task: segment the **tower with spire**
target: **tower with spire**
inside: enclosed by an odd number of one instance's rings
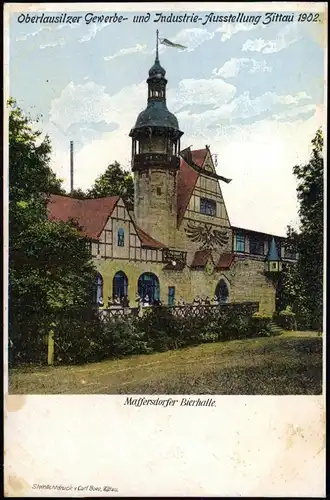
[[[160,64],[158,46],[159,42],[157,29],[156,38],[156,55],[154,64],[150,69],[147,81],[148,89],[147,107],[138,116],[136,122],[129,135],[132,139],[132,170],[134,174],[135,194],[134,212],[137,225],[154,238],[169,247],[174,246],[177,220],[177,177],[180,164],[179,154],[180,150],[180,139],[183,133],[179,128],[178,120],[168,109],[166,103],[166,89],[167,81],[165,77],[166,71]]]

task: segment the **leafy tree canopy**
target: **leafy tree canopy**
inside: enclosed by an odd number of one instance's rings
[[[132,176],[130,172],[123,169],[118,162],[109,165],[104,173],[97,178],[93,186],[87,193],[88,197],[95,198],[120,195],[127,203],[132,204],[134,201],[134,184]]]
[[[322,131],[320,128],[312,141],[312,150],[309,162],[305,164],[295,166],[293,172],[297,179],[297,196],[299,204],[300,227],[298,232],[289,226],[287,245],[289,249],[295,249],[298,253],[298,262],[296,266],[287,266],[283,274],[281,288],[281,303],[291,305],[297,314],[304,316],[308,325],[317,328],[322,328],[323,302],[323,244],[324,210],[323,206],[324,200],[323,194],[324,186],[323,179],[324,173],[323,144],[324,140]]]
[[[66,223],[48,219],[47,206],[49,193],[61,193],[61,183],[49,167],[50,161],[51,145],[48,137],[40,140],[41,132],[33,130],[31,121],[16,104],[12,99],[8,102],[9,110],[9,268],[10,304],[9,313],[10,335],[17,346],[23,340],[29,345],[33,345],[33,340],[48,331],[50,326],[59,322],[63,315],[76,315],[81,316],[91,308],[92,300],[92,287],[95,271],[90,259],[89,245],[90,241],[80,235],[77,227],[72,221]]]

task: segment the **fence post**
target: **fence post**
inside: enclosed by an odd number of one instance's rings
[[[50,330],[48,336],[48,357],[47,361],[48,365],[53,365],[54,361],[54,330]]]

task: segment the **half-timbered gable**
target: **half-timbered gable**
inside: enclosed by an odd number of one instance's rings
[[[214,166],[210,151],[207,146],[205,149],[190,151],[189,147],[183,151],[178,176],[178,230],[177,245],[188,249],[188,262],[194,269],[206,267],[209,259],[201,258],[205,254],[204,250],[212,250],[211,260],[216,263],[224,252],[232,252],[232,236],[229,219],[221,190],[219,179]],[[205,262],[204,264],[196,265],[196,262]]]
[[[121,259],[129,259],[131,234],[136,234],[135,228],[128,211],[123,200],[120,198],[106,224],[100,239],[106,240],[109,251],[105,253],[106,257]]]
[[[185,214],[184,219],[191,219],[226,227],[231,227],[222,193],[219,180],[211,175],[217,174],[214,166],[212,157],[209,149],[206,148],[202,150],[192,151],[192,160],[201,170],[198,177],[188,206]]]

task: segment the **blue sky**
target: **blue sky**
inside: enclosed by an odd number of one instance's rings
[[[182,24],[156,23],[137,24],[131,21],[136,12],[126,12],[127,21],[117,24],[85,24],[85,11],[75,13],[83,19],[78,25],[18,23],[18,13],[11,14],[9,37],[9,93],[33,119],[41,115],[40,128],[50,136],[53,146],[52,167],[69,187],[69,140],[75,140],[75,187],[89,188],[96,176],[102,173],[110,162],[117,160],[126,168],[130,167],[131,144],[128,135],[138,114],[146,105],[147,87],[145,80],[154,59],[156,29],[160,29],[160,36],[187,46],[186,51],[160,46],[160,60],[167,73],[167,107],[175,113],[184,132],[182,146],[201,148],[209,144],[212,152],[217,154],[218,172],[233,179],[229,185],[221,186],[232,224],[283,235],[287,224],[297,221],[296,182],[292,174],[293,165],[308,160],[311,139],[322,122],[322,107],[324,99],[324,50],[322,46],[323,23],[272,23],[268,25],[245,23]],[[201,17],[210,12],[199,11]],[[46,15],[59,15],[50,11]]]

